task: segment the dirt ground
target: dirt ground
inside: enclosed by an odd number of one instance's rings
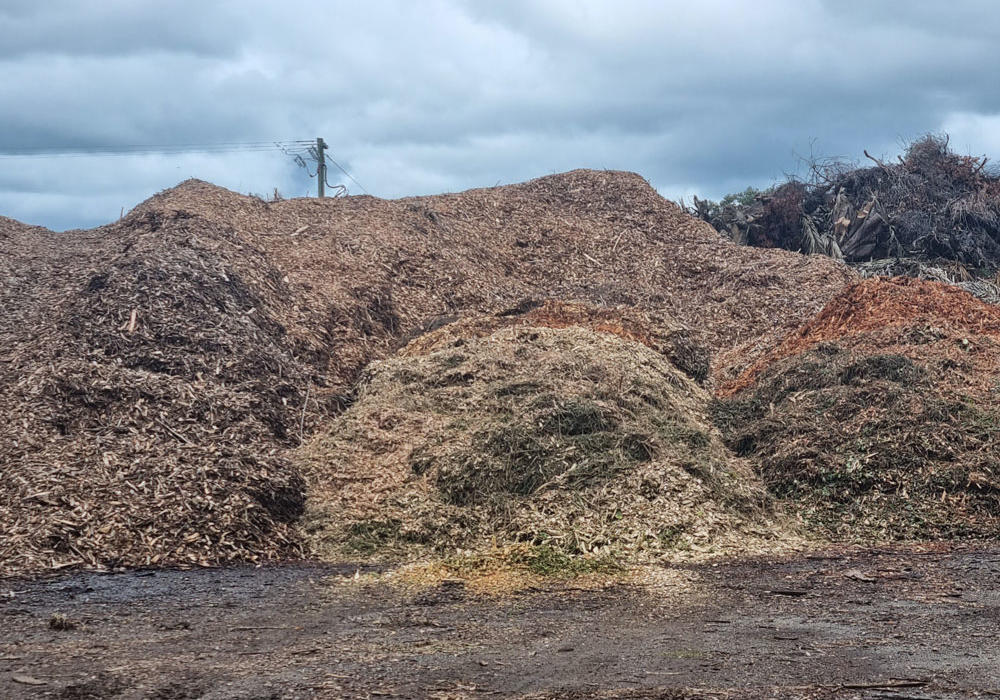
[[[666,567],[659,571],[663,584],[586,590],[558,584],[499,599],[474,595],[457,582],[415,592],[354,579],[356,568],[300,565],[258,569],[239,568],[73,575],[43,580],[0,579],[0,698],[97,698],[454,698],[475,697],[588,698],[796,697],[819,698],[946,698],[1000,696],[1000,647],[996,643],[1000,613],[1000,547],[858,552]]]

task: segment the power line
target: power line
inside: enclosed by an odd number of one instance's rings
[[[340,170],[366,194],[370,194],[368,192],[361,183],[356,180],[351,174],[338,163],[333,159],[330,156],[326,155],[326,159],[332,163]]]
[[[324,197],[324,187],[329,187],[340,195],[347,194],[344,185],[331,185],[327,179],[327,160],[337,168],[366,194],[369,194],[366,188],[338,162],[324,152],[328,147],[320,137],[314,141],[305,139],[277,141],[235,142],[223,142],[196,144],[120,145],[64,147],[0,147],[0,159],[27,158],[118,157],[154,155],[173,155],[195,153],[212,154],[238,152],[245,153],[279,151],[293,158],[298,165],[303,167],[311,178],[319,176],[318,195]],[[317,161],[317,173],[311,173],[303,155]]]
[[[316,172],[311,172],[305,157],[303,157],[303,149],[297,152],[283,149],[286,154],[292,156],[295,163],[306,171],[310,178],[318,178],[317,187],[318,196],[322,199],[325,195],[324,190],[329,188],[337,193],[333,196],[343,196],[347,194],[347,188],[342,185],[334,185],[329,182],[327,175],[327,160],[336,167],[362,190],[366,194],[370,194],[363,185],[335,160],[326,153],[328,146],[322,138],[318,138],[315,143],[304,149],[304,154],[311,160],[316,162]]]

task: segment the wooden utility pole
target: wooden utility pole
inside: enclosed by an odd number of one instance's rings
[[[327,175],[327,169],[324,152],[328,147],[325,143],[323,138],[319,137],[316,140],[318,195],[319,198],[325,198],[325,187]]]

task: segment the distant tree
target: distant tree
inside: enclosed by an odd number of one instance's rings
[[[740,192],[726,194],[718,203],[720,208],[724,208],[731,205],[748,206],[752,204],[757,198],[766,192],[751,186]]]

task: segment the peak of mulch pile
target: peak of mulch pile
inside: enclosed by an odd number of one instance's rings
[[[816,317],[805,323],[793,337],[800,343],[815,343],[835,336],[924,323],[964,329],[972,333],[996,335],[1000,330],[1000,308],[979,301],[968,293],[950,286],[909,278],[875,279],[852,285],[832,299]]]
[[[568,554],[604,552],[630,555],[669,550],[742,534],[765,512],[766,501],[752,474],[726,451],[708,420],[708,393],[655,350],[620,336],[617,326],[604,332],[577,325],[558,328],[517,324],[483,335],[483,326],[462,324],[450,330],[451,343],[430,343],[369,367],[357,402],[299,451],[312,485],[305,526],[317,550],[333,558],[358,555],[395,558],[428,551],[447,552],[522,544],[551,547]]]
[[[21,235],[33,231],[45,231],[40,227],[36,227],[28,225],[7,217],[0,216],[0,241],[4,240],[8,240],[16,236]]]
[[[555,328],[582,327],[601,333],[608,333],[646,346],[666,356],[677,367],[699,382],[703,382],[708,376],[711,357],[709,351],[692,340],[694,333],[689,329],[681,327],[672,319],[653,313],[648,314],[629,307],[599,307],[577,302],[527,300],[517,306],[493,315],[476,316],[448,323],[442,327],[428,328],[405,346],[399,354],[403,356],[415,356],[450,347],[462,347],[468,339],[489,336],[504,328],[538,327]]]
[[[825,341],[843,342],[854,336],[866,337],[874,333],[892,338],[900,328],[927,328],[934,332],[946,332],[968,339],[979,336],[1000,337],[1000,307],[980,301],[967,292],[948,285],[911,278],[875,278],[854,284],[836,296],[815,316],[789,335],[735,380],[721,386],[718,392],[719,396],[729,396],[751,385],[760,373],[776,361],[808,349]]]
[[[0,573],[27,573],[72,566],[102,567],[252,561],[298,556],[304,551],[295,523],[305,498],[305,485],[290,450],[352,401],[356,383],[369,362],[391,355],[405,340],[447,318],[500,313],[525,300],[577,299],[599,307],[633,306],[642,323],[621,319],[621,330],[671,349],[677,362],[687,352],[689,373],[706,374],[704,347],[717,353],[716,376],[731,376],[855,278],[844,266],[827,259],[736,246],[659,196],[643,179],[630,173],[576,171],[518,185],[394,201],[365,197],[267,202],[193,180],[155,196],[109,227],[60,233],[0,220],[0,376],[5,388],[0,405]]]
[[[347,394],[363,365],[389,354],[401,338],[433,322],[471,314],[501,312],[527,300],[573,299],[599,306],[625,306],[664,314],[696,333],[696,340],[718,355],[712,371],[721,378],[739,370],[777,338],[809,317],[856,276],[841,264],[828,259],[737,246],[662,197],[637,174],[580,170],[519,184],[459,193],[388,201],[365,197],[267,202],[196,181],[189,181],[139,206],[134,216],[163,216],[186,211],[233,228],[263,250],[287,275],[298,308],[289,322],[290,332],[316,335],[329,350],[330,384]]]
[[[848,289],[719,397],[713,413],[731,449],[752,460],[769,489],[827,534],[849,538],[906,539],[933,537],[995,537],[1000,531],[1000,427],[1000,310],[950,286],[916,280],[869,280]]]

